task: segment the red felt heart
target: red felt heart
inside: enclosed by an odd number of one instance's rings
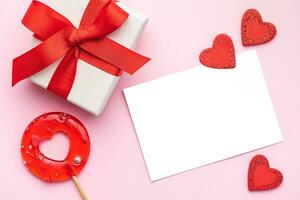
[[[208,67],[220,69],[234,68],[236,63],[235,60],[235,52],[233,43],[231,39],[228,35],[224,34],[221,34],[215,37],[212,48],[209,48],[202,51],[199,57],[200,62],[204,65]]]
[[[269,163],[266,157],[262,155],[256,155],[251,161],[249,166],[248,175],[248,187],[249,191],[257,191],[268,190],[273,189],[277,187],[282,183],[283,179],[282,173],[278,170],[276,169],[270,168]]]
[[[253,9],[249,9],[244,13],[241,24],[241,30],[242,42],[244,46],[250,46],[262,44],[267,42],[271,40],[275,37],[276,33],[276,27],[272,24],[267,22],[263,22],[260,14],[257,10]]]

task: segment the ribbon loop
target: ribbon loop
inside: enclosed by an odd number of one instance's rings
[[[67,27],[74,27],[72,23],[66,18],[65,17],[46,5],[38,1],[33,0],[22,20],[23,25],[33,32],[34,34],[38,36],[38,39],[44,40],[50,37],[59,31]]]
[[[40,45],[13,60],[13,73],[12,84],[14,85],[20,81],[37,73],[49,66],[49,65],[62,58],[62,60],[58,66],[47,88],[66,99],[72,87],[75,77],[77,63],[78,59],[82,59],[98,68],[114,75],[118,76],[122,70],[132,74],[151,59],[140,55],[106,37],[108,35],[120,27],[128,18],[128,14],[118,6],[111,0],[90,0],[82,18],[79,28],[77,30],[68,19],[49,7],[38,1],[33,0],[22,21],[25,26],[32,31],[37,38],[43,41]]]

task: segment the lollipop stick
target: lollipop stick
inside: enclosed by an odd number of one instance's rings
[[[88,200],[88,199],[79,181],[76,176],[72,176],[72,179],[74,183],[76,186],[76,187],[80,194],[83,200]]]

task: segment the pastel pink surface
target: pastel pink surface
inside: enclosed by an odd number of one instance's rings
[[[103,114],[99,117],[95,117],[26,81],[11,89],[11,60],[27,49],[31,33],[22,26],[20,21],[31,0],[10,0],[3,3],[0,9],[1,25],[0,88],[1,92],[0,111],[0,124],[3,130],[0,139],[0,154],[1,158],[0,173],[0,199],[28,199],[37,200],[68,199],[81,200],[72,182],[66,182],[55,184],[44,183],[27,172],[23,166],[19,149],[21,139],[24,129],[33,118],[44,112],[55,111],[64,111],[76,116],[85,124],[90,133],[91,145],[91,155],[89,161],[79,177],[90,199],[105,199],[114,200],[125,199],[138,200],[167,199],[178,200],[187,199],[191,200],[208,199],[212,200],[227,199],[267,200],[282,199],[299,200],[300,161],[297,157],[300,150],[300,76],[299,57],[300,47],[299,8],[300,2],[296,0],[276,0],[272,1],[260,0],[245,0],[241,1],[231,0],[166,1],[126,0],[125,3],[139,10],[151,18],[139,44],[138,51],[154,59],[134,76],[124,75]],[[255,8],[260,11],[264,20],[274,23],[278,29],[278,34],[271,42],[257,47],[260,59],[285,141],[283,143],[193,170],[155,182],[150,182],[140,148],[122,92],[124,88],[189,68],[198,64],[198,53],[210,44],[215,35],[222,33],[228,33],[233,40],[237,53],[251,49],[243,47],[240,38],[240,22],[244,11],[250,8]],[[272,191],[252,193],[247,190],[247,168],[250,159],[257,153],[265,154],[278,169],[282,171],[285,180],[280,187]]]

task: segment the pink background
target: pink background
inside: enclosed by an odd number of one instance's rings
[[[0,139],[1,160],[0,169],[0,199],[37,199],[50,200],[81,199],[71,181],[55,184],[44,183],[27,172],[23,166],[19,150],[22,133],[29,122],[41,113],[51,111],[65,111],[78,117],[86,126],[90,134],[92,146],[90,160],[79,177],[90,199],[117,200],[121,199],[140,200],[168,199],[177,200],[187,199],[191,200],[208,199],[212,200],[229,199],[256,199],[267,200],[282,199],[295,200],[300,198],[299,182],[300,178],[300,161],[299,157],[300,147],[300,69],[299,62],[300,42],[299,13],[300,3],[296,0],[205,0],[164,1],[158,0],[128,0],[124,2],[149,16],[150,21],[139,43],[138,50],[154,59],[134,76],[124,75],[101,117],[95,117],[26,81],[14,88],[10,87],[11,77],[11,59],[25,51],[31,35],[22,25],[20,21],[31,0],[11,0],[2,2],[0,10],[1,43],[0,70],[1,109],[0,122],[2,133]],[[198,64],[198,55],[202,49],[210,46],[215,35],[225,32],[232,37],[237,52],[249,50],[241,45],[240,34],[240,22],[243,12],[249,8],[259,9],[265,20],[273,22],[278,27],[278,36],[270,43],[257,47],[265,75],[285,141],[283,143],[190,171],[151,183],[149,179],[144,161],[122,92],[124,88],[192,67]],[[271,165],[281,170],[284,175],[284,182],[277,190],[263,192],[248,192],[246,183],[249,160],[257,153],[263,153],[269,158]]]

